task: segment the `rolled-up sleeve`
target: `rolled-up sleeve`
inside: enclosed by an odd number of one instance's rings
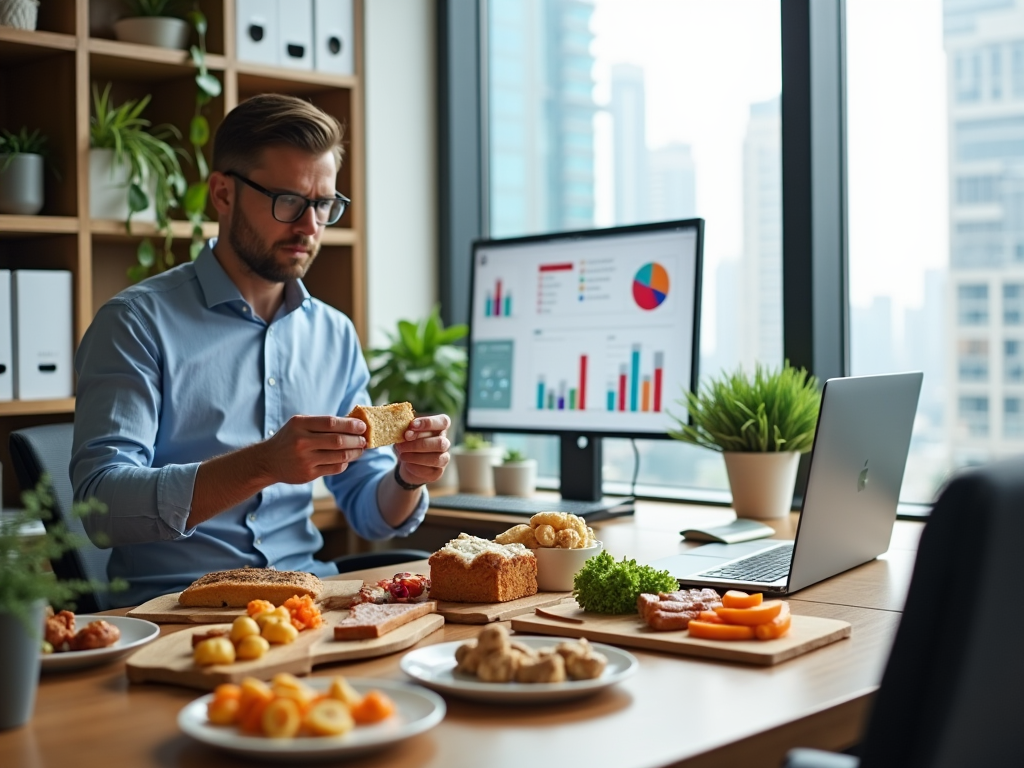
[[[161,407],[161,355],[147,322],[125,301],[114,300],[101,308],[82,341],[75,361],[78,380],[74,437],[70,474],[76,501],[94,497],[106,504],[107,514],[92,514],[83,521],[90,538],[101,547],[178,539],[192,534],[186,527],[199,462],[152,467]]]

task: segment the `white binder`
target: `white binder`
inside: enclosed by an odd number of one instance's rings
[[[275,66],[279,64],[278,7],[278,0],[236,0],[236,44],[238,60]]]
[[[313,66],[313,7],[312,0],[279,0],[278,19],[279,23],[278,34],[278,65],[288,68],[312,70]]]
[[[13,320],[11,304],[11,270],[0,270],[0,401],[13,400],[13,383],[12,324]]]
[[[72,274],[68,271],[52,270],[17,270],[12,273],[11,286],[13,313],[14,395],[16,399],[52,399],[73,396]]]
[[[354,24],[352,0],[314,0],[314,64],[316,70],[339,74],[354,75]]]

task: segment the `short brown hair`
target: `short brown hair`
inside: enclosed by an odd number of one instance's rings
[[[213,169],[222,172],[230,171],[247,172],[257,165],[263,149],[272,146],[291,146],[318,156],[330,150],[334,155],[339,170],[344,152],[342,145],[344,128],[335,118],[309,102],[295,97],[278,94],[261,94],[248,99],[229,112],[216,132],[213,151]]]

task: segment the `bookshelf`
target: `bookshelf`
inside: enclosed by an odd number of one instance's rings
[[[194,109],[195,69],[187,52],[116,41],[111,26],[123,7],[118,0],[48,0],[40,5],[37,31],[0,27],[0,126],[17,131],[23,124],[47,134],[61,174],[60,181],[47,172],[45,208],[36,216],[0,215],[0,269],[64,269],[73,273],[74,337],[77,346],[100,305],[130,285],[125,271],[135,262],[135,250],[142,237],[155,235],[154,224],[134,223],[129,236],[122,222],[89,218],[89,125],[92,83],[111,84],[114,103],[151,94],[152,100],[144,115],[155,124],[172,123],[185,135]],[[198,0],[209,24],[207,35],[207,67],[223,82],[223,94],[204,109],[213,131],[227,113],[243,100],[260,93],[277,92],[307,98],[345,124],[345,160],[336,187],[354,201],[338,225],[326,229],[320,254],[304,280],[311,294],[349,315],[362,341],[366,341],[365,237],[365,139],[362,82],[362,1],[354,1],[356,75],[346,76],[241,62],[235,58],[235,0]],[[9,432],[32,425],[74,420],[75,398],[0,402],[0,460],[9,469],[3,473],[3,505],[17,505],[19,491],[8,451]],[[189,224],[183,220],[171,223],[177,263],[188,260]],[[208,206],[204,237],[217,236],[218,228],[212,206]],[[193,182],[195,171],[185,164],[186,176]],[[205,149],[209,161],[212,140]]]

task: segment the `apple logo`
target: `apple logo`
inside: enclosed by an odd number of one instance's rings
[[[869,475],[868,462],[866,459],[864,467],[860,472],[858,477],[857,488],[858,493],[864,490],[868,484],[869,480],[868,475]]]

